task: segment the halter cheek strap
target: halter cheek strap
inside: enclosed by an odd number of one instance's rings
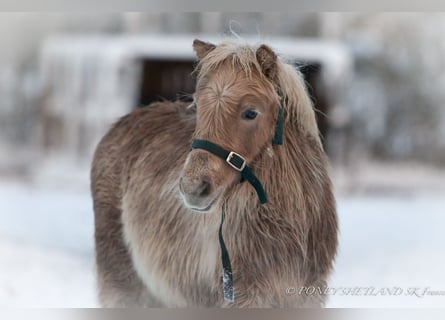
[[[278,109],[278,113],[276,125],[274,139],[273,137],[272,144],[275,145],[282,145],[283,141],[283,125],[284,111],[281,105],[280,105]]]

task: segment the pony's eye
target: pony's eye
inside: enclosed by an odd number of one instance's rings
[[[242,117],[243,119],[252,120],[256,118],[258,114],[255,110],[251,109],[249,109],[244,112],[243,111]]]

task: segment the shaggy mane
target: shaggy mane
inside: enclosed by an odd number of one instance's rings
[[[272,84],[276,91],[280,90],[283,95],[282,105],[285,111],[286,121],[297,125],[306,133],[315,139],[315,140],[321,147],[321,142],[315,116],[313,105],[306,88],[303,76],[300,71],[293,66],[285,62],[278,55],[276,63],[278,72],[276,82]],[[256,57],[256,51],[260,45],[250,45],[246,43],[241,43],[233,41],[224,41],[205,56],[198,64],[194,72],[197,76],[197,81],[200,81],[201,77],[216,69],[224,62],[231,59],[232,67],[240,68],[245,71],[246,75],[251,79],[253,72],[269,82],[271,81],[264,76],[260,65]]]

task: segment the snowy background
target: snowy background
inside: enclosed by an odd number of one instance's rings
[[[398,191],[393,194],[369,192],[348,193],[351,186],[337,186],[338,211],[340,220],[340,249],[330,287],[339,288],[375,287],[375,291],[385,288],[399,287],[406,291],[410,288],[428,288],[432,291],[442,291],[442,295],[421,297],[401,295],[354,296],[338,293],[330,296],[328,307],[440,307],[444,305],[445,277],[443,270],[445,263],[445,247],[444,218],[445,198],[443,194],[445,173],[421,168],[410,170],[423,172],[401,186],[398,180],[387,179],[380,189],[385,190],[389,187]],[[91,198],[87,186],[79,184],[50,183],[46,180],[38,180],[31,183],[17,179],[9,179],[0,181],[0,302],[0,306],[29,307],[97,307],[94,272],[93,215]],[[375,182],[360,171],[359,176],[360,182],[349,182],[357,187],[357,183],[364,189],[375,190]],[[378,168],[379,173],[387,169],[387,175],[393,174],[399,177],[409,177],[408,173],[400,169],[388,168]],[[335,172],[334,177],[346,184],[341,172]],[[422,186],[414,185],[415,181],[422,182]],[[371,164],[367,170],[376,170]]]
[[[0,153],[0,307],[96,307],[92,202],[89,192],[89,165],[91,158],[91,145],[123,111],[122,106],[132,104],[138,72],[123,51],[115,50],[104,38],[158,35],[206,33],[221,35],[231,27],[250,35],[277,36],[335,42],[349,52],[352,66],[346,82],[332,87],[332,77],[324,79],[331,103],[328,116],[332,128],[325,142],[331,161],[340,222],[340,246],[334,273],[329,284],[337,293],[330,296],[328,307],[442,307],[445,303],[445,232],[445,166],[445,14],[307,14],[215,13],[161,14],[109,14],[100,16],[83,14],[0,14]],[[377,296],[344,294],[341,290],[374,287]],[[399,288],[404,291],[399,295],[377,294],[384,288]],[[420,297],[405,294],[414,287],[420,295],[426,291],[439,294]],[[69,49],[57,39],[79,39],[74,43],[70,40]],[[108,48],[101,53],[95,51],[98,46]],[[98,79],[89,77],[90,73],[102,75]]]

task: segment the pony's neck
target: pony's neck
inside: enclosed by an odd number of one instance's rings
[[[263,185],[268,197],[268,203],[261,205],[253,187],[247,183],[237,185],[232,191],[227,203],[227,229],[233,234],[235,239],[246,241],[248,246],[251,241],[258,241],[257,237],[243,238],[238,236],[246,233],[257,234],[263,234],[268,239],[279,239],[281,232],[291,232],[291,236],[296,238],[295,243],[301,247],[301,252],[305,252],[304,242],[309,231],[308,225],[315,219],[319,218],[319,214],[317,197],[320,193],[324,172],[317,167],[324,161],[322,150],[317,141],[297,128],[291,128],[287,124],[283,138],[283,145],[277,146],[271,146],[269,151],[265,150],[253,165],[254,172]],[[246,244],[239,243],[235,248],[241,248]]]

